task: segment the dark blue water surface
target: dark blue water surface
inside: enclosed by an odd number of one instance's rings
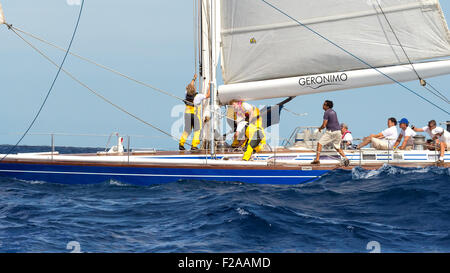
[[[118,181],[108,181],[95,185],[64,185],[47,183],[43,181],[29,182],[0,177],[0,252],[70,252],[71,245],[80,246],[82,252],[367,252],[368,242],[376,241],[382,252],[450,252],[450,169],[433,167],[422,169],[406,169],[387,165],[378,170],[368,171],[357,167],[351,171],[337,170],[312,183],[294,186],[257,185],[237,183],[205,182],[189,180],[161,185],[142,187],[125,185]],[[59,147],[58,152],[91,152],[99,149]],[[18,151],[47,151],[47,147],[20,147]],[[5,152],[9,146],[1,146],[0,153]]]

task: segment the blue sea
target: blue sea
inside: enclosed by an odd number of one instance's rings
[[[450,252],[450,169],[433,167],[422,169],[401,168],[385,165],[381,169],[369,171],[356,167],[352,171],[336,170],[309,184],[289,186],[195,181],[191,180],[144,187],[127,185],[117,181],[106,181],[102,184],[88,185],[65,185],[34,181],[30,182],[0,177],[0,252],[246,252]],[[82,148],[58,147],[58,152],[96,152],[99,148]],[[48,147],[23,147],[14,152],[49,151]],[[11,146],[0,146],[0,153],[5,153]]]

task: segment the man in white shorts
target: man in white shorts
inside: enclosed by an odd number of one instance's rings
[[[372,147],[378,150],[387,150],[392,149],[398,136],[397,127],[396,129],[397,121],[395,118],[392,117],[388,119],[387,124],[388,124],[388,128],[381,132],[377,134],[372,134],[369,136],[363,139],[363,142],[358,145],[356,149],[359,149],[369,144],[370,142]]]
[[[416,132],[414,132],[409,126],[408,128],[409,122],[406,118],[402,118],[399,122],[399,126],[401,130],[396,142],[394,145],[394,149],[398,148],[401,150],[412,150],[414,145],[414,141],[413,137],[416,136]],[[403,137],[404,139],[402,145],[399,146],[399,145]]]
[[[440,127],[436,127],[436,128],[432,130],[433,135],[435,135],[435,138],[438,138],[440,143],[440,153],[439,162],[444,162],[444,158],[445,152],[446,150],[450,150],[450,133],[446,130]]]
[[[342,135],[336,112],[332,109],[333,107],[333,102],[329,100],[326,100],[323,105],[323,109],[325,112],[323,118],[323,122],[320,128],[319,127],[319,132],[325,128],[327,129],[325,133],[319,140],[318,145],[317,143],[316,159],[311,162],[311,164],[320,164],[320,154],[323,146],[332,143],[334,147],[337,151],[342,157],[344,166],[349,166],[349,161],[342,149],[340,148]]]

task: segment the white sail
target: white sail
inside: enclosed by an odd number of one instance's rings
[[[231,99],[252,100],[257,100],[281,97],[287,97],[304,95],[363,87],[387,84],[391,84],[395,81],[402,82],[418,79],[410,64],[372,69],[353,70],[346,72],[339,72],[278,79],[225,85],[219,86],[219,98],[222,103],[227,104]],[[419,63],[414,65],[415,70],[423,77],[427,78],[446,74],[450,74],[450,60],[438,61]]]
[[[0,4],[0,25],[3,24],[7,23],[6,22],[3,10],[1,3]]]
[[[395,33],[412,62],[450,55],[450,34],[438,0],[348,0],[344,1],[326,0],[267,0],[272,4],[292,17],[375,67],[391,66],[409,63],[394,34]],[[225,84],[239,83],[353,70],[369,68],[365,64],[281,13],[260,0],[221,0],[222,71]],[[393,32],[380,9],[380,4],[395,32]]]

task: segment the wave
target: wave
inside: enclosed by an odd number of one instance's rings
[[[39,181],[29,182],[0,177],[0,205],[0,251],[30,252],[37,251],[67,252],[66,246],[69,241],[78,241],[83,252],[266,252],[367,252],[366,245],[373,240],[380,243],[382,252],[450,252],[450,168],[429,167],[425,168],[403,168],[390,165],[385,165],[376,170],[366,170],[357,166],[352,170],[333,170],[316,181],[300,185],[264,185],[222,182],[203,182],[192,180],[149,186],[129,186],[118,179],[91,185],[61,185]]]
[[[450,176],[450,168],[434,167],[436,166],[421,168],[423,167],[411,168],[399,167],[391,165],[385,164],[382,167],[376,170],[367,170],[363,168],[358,166],[352,169],[352,180],[372,179],[382,177],[394,176],[399,175],[425,174],[436,175],[446,177]]]

